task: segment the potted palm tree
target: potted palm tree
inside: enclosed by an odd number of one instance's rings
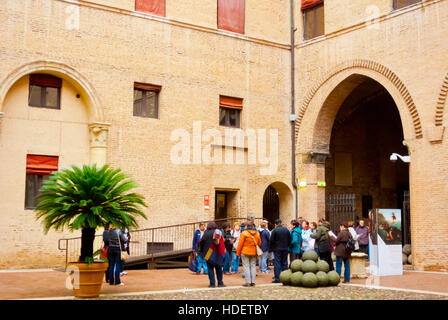
[[[137,217],[147,218],[141,209],[146,206],[143,195],[128,192],[136,187],[136,183],[118,169],[113,169],[106,165],[100,167],[84,165],[81,169],[73,165],[71,169],[66,169],[52,173],[50,177],[43,185],[37,198],[38,204],[35,210],[37,220],[42,219],[45,235],[51,229],[61,231],[67,227],[70,231],[81,230],[81,249],[79,261],[68,263],[79,270],[79,286],[74,287],[74,295],[78,297],[94,297],[99,295],[104,274],[108,266],[107,262],[95,259],[94,246],[95,232],[98,227],[102,227],[109,223],[119,227],[134,228],[138,227]]]

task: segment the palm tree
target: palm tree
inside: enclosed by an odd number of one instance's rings
[[[111,169],[107,164],[100,168],[93,166],[84,165],[81,169],[75,166],[70,169],[54,172],[43,185],[37,198],[39,202],[36,208],[36,220],[42,219],[45,235],[52,228],[58,232],[67,227],[70,231],[82,229],[80,262],[84,262],[86,258],[93,258],[93,247],[96,227],[106,226],[109,222],[115,226],[133,228],[138,226],[137,217],[147,218],[141,210],[141,206],[147,207],[143,195],[127,192],[136,187],[136,183],[118,169]]]

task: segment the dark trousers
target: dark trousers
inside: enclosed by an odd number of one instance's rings
[[[216,277],[218,282],[218,286],[223,285],[223,270],[222,266],[215,265],[214,263],[207,262],[207,267],[208,275],[210,283],[210,286],[215,286],[215,274],[216,272]]]
[[[326,261],[329,265],[329,271],[333,271],[334,270],[334,266],[333,261],[331,257],[331,252],[329,251],[325,252],[319,252],[319,255],[320,259]]]
[[[274,276],[276,281],[279,281],[279,277],[281,272],[288,269],[288,251],[286,250],[284,251],[274,251]]]
[[[341,277],[342,263],[344,263],[344,282],[350,282],[350,266],[349,259],[344,259],[341,257],[336,257],[336,271]]]
[[[368,255],[368,245],[359,245],[359,252],[360,252],[364,253]]]
[[[289,266],[291,266],[292,262],[297,259],[301,259],[301,254],[299,253],[292,253],[292,252],[288,255],[290,255],[290,259]]]
[[[108,251],[109,269],[109,283],[112,285],[116,284],[120,284],[121,261],[121,252],[120,248],[109,247]]]

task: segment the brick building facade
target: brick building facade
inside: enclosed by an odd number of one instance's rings
[[[412,249],[414,268],[442,270],[448,261],[448,243],[435,236],[448,229],[447,207],[448,190],[444,183],[448,174],[445,125],[445,104],[448,82],[447,71],[448,0],[409,1],[379,0],[374,2],[362,0],[293,1],[294,10],[291,18],[291,1],[231,0],[227,1],[179,0],[98,0],[92,1],[46,0],[6,0],[0,7],[1,28],[0,61],[0,158],[2,172],[0,186],[2,218],[0,224],[0,268],[59,266],[64,258],[57,248],[57,239],[78,234],[51,232],[45,236],[25,200],[32,182],[27,175],[28,160],[34,155],[58,156],[58,169],[86,163],[108,163],[132,175],[149,205],[145,212],[149,220],[140,222],[143,228],[213,219],[218,216],[243,217],[250,213],[260,217],[269,213],[263,211],[266,190],[271,190],[278,207],[278,214],[285,222],[299,215],[312,221],[324,216],[326,196],[331,193],[355,193],[357,198],[358,217],[362,216],[362,197],[370,196],[373,207],[395,206],[406,188],[410,191]],[[30,106],[34,91],[47,86],[33,80],[43,74],[61,79],[60,85],[39,94],[43,105],[59,98],[58,108]],[[390,152],[409,153],[412,160],[409,166],[387,162]],[[291,78],[291,19],[294,22],[294,82]],[[371,128],[390,128],[372,138],[361,124],[374,123]],[[225,139],[226,134],[247,134],[237,147]],[[294,84],[295,118],[291,116],[291,84]],[[381,113],[374,117],[367,112],[381,103]],[[371,150],[374,160],[363,156],[365,150]],[[203,206],[206,194],[210,199],[209,208]],[[326,188],[318,187],[318,181],[326,181]]]

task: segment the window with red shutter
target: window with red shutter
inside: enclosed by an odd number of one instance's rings
[[[27,155],[26,170],[26,178],[25,201],[25,209],[34,209],[37,205],[36,197],[39,193],[39,191],[43,184],[43,182],[49,178],[51,173],[58,170],[58,156],[31,155]]]
[[[243,99],[225,96],[220,96],[220,105],[219,124],[222,126],[226,126],[231,127],[240,128],[240,122],[241,112],[243,105]]]
[[[218,0],[218,29],[230,31],[242,34],[244,34],[245,30],[245,0]]]
[[[313,0],[315,1],[307,0],[302,0],[303,23],[304,29],[304,39],[307,40],[315,38],[319,36],[324,35],[325,31],[324,6],[323,1]]]
[[[161,16],[165,16],[166,14],[166,1],[164,0],[136,0],[135,3],[135,10],[138,11],[150,13]]]
[[[159,94],[161,90],[161,86],[149,84],[144,83],[134,82],[134,102],[133,115],[141,117],[158,119],[158,112]]]
[[[422,0],[393,0],[393,8],[396,9],[404,8],[404,7],[412,5],[418,3],[422,2]]]
[[[302,11],[313,8],[324,3],[324,0],[302,0],[301,3],[301,9]]]

